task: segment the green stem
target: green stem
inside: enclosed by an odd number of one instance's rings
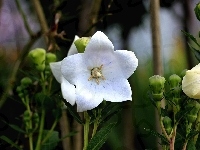
[[[31,132],[29,135],[29,144],[30,150],[33,150],[33,134]]]
[[[43,93],[46,94],[46,90],[45,79],[44,72],[41,72],[41,84]]]
[[[94,122],[93,133],[92,134],[92,138],[96,133],[97,129],[99,125],[99,120],[101,116],[101,109],[98,109],[98,112],[96,118]]]
[[[88,114],[85,110],[84,115],[85,120],[84,129],[84,146],[83,150],[87,150],[88,143],[89,129],[89,125],[90,119]]]
[[[55,126],[56,127],[58,120],[56,119],[53,124],[51,128],[47,134],[44,138],[41,143],[44,144],[49,138],[54,130]]]
[[[196,130],[200,132],[200,112],[199,110],[196,121],[196,127],[195,125]],[[194,143],[196,144],[199,134],[199,132],[194,138]]]
[[[35,150],[40,150],[41,145],[41,141],[43,132],[44,125],[45,115],[45,111],[43,108],[42,111],[40,122],[39,132],[37,141]]]

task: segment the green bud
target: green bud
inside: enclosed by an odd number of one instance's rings
[[[37,48],[29,52],[28,57],[30,60],[35,66],[38,71],[43,71],[45,69],[45,65],[46,51],[44,49],[40,48]]]
[[[21,79],[21,85],[25,87],[25,88],[29,86],[31,83],[32,85],[32,81],[29,77],[25,77]]]
[[[169,79],[170,89],[172,89],[178,86],[179,86],[179,85],[181,81],[181,79],[178,75],[174,74],[170,76]]]
[[[26,110],[23,115],[23,121],[25,122],[29,122],[31,119],[31,115],[28,110]]]
[[[46,53],[46,64],[48,64],[52,62],[56,62],[57,58],[55,54],[53,53],[52,53],[48,52],[50,53]]]
[[[171,133],[172,129],[172,122],[171,118],[170,118],[167,116],[165,116],[162,121],[163,121],[163,124],[168,135]]]
[[[36,123],[39,123],[39,117],[38,113],[34,112],[36,113],[33,113],[32,119],[33,117],[33,121],[36,125]]]
[[[196,16],[199,21],[200,21],[200,3],[198,3],[194,9],[195,13]]]
[[[149,78],[149,85],[151,89],[152,93],[152,95],[155,101],[159,101],[162,100],[163,96],[164,88],[165,78],[158,75],[155,75]]]
[[[18,93],[18,94],[22,92],[23,88],[21,86],[17,86],[16,90]]]
[[[196,101],[192,101],[188,103],[186,107],[187,108],[192,108],[190,112],[188,113],[186,117],[187,117],[188,122],[192,123],[196,121],[198,112],[199,112],[200,108],[200,104]]]
[[[79,53],[84,53],[85,49],[87,45],[90,40],[90,37],[83,37],[78,39],[77,39],[74,43]]]
[[[18,92],[18,96],[21,98],[24,98],[24,93],[20,92],[19,94]]]

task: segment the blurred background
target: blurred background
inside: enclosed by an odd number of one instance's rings
[[[112,132],[107,141],[102,149],[121,150],[131,150],[158,149],[156,137],[144,131],[144,128],[156,129],[156,123],[155,110],[148,98],[147,93],[149,87],[148,82],[149,77],[154,75],[153,66],[152,33],[150,15],[150,0],[70,0],[44,0],[40,1],[44,15],[46,27],[41,21],[38,15],[38,7],[35,3],[36,0],[0,0],[0,93],[2,98],[5,94],[8,84],[13,84],[13,89],[9,91],[5,99],[0,108],[0,118],[6,122],[19,124],[20,120],[15,119],[21,115],[23,111],[23,106],[17,100],[14,88],[19,77],[23,67],[26,63],[23,58],[28,51],[37,47],[49,49],[56,43],[59,48],[56,52],[60,60],[65,57],[75,35],[81,36],[91,36],[95,31],[100,30],[104,32],[113,43],[115,50],[125,49],[134,51],[139,61],[139,65],[136,71],[129,79],[133,93],[133,100],[131,103],[131,107],[116,117],[122,121]],[[197,37],[199,31],[200,25],[194,14],[194,8],[199,1],[197,0],[160,0],[160,6],[159,13],[160,19],[161,43],[161,55],[163,71],[163,76],[167,77],[172,74],[180,74],[183,69],[189,69],[197,64],[196,60],[186,44],[191,42],[185,37],[181,30],[186,31]],[[15,131],[10,128],[6,125],[0,122],[0,135],[6,135],[12,139],[17,139]],[[55,37],[53,43],[46,43],[45,36],[54,31],[58,33],[65,32],[64,36],[67,40]],[[57,13],[62,14],[57,25],[55,22],[55,17]]]

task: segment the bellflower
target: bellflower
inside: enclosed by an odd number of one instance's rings
[[[92,109],[96,107],[104,100],[114,102],[120,102],[128,100],[132,100],[132,93],[130,85],[127,79],[131,76],[136,69],[138,65],[138,60],[133,52],[125,50],[118,50],[114,51],[114,47],[112,43],[108,38],[103,32],[97,31],[91,38],[85,49],[84,53],[80,53],[69,56],[63,59],[61,63],[61,72],[65,79],[70,83],[76,86],[75,90],[76,96],[75,101],[77,105],[77,111],[80,112]]]
[[[71,84],[65,79],[61,73],[61,61],[57,62],[50,63],[50,67],[55,78],[61,85],[61,90],[63,98],[67,101],[72,105],[76,104],[75,103],[75,86]],[[74,43],[78,38],[79,40],[79,37],[77,36],[75,36],[74,40],[68,52],[68,56],[78,53],[78,52]]]
[[[197,65],[190,70],[187,70],[185,76],[183,77],[182,84],[182,89],[183,91],[188,97],[196,99],[200,99],[200,64]]]

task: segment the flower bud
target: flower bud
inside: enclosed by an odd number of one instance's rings
[[[79,53],[84,53],[85,49],[87,45],[90,40],[90,37],[83,37],[78,39],[77,39],[74,43]]]
[[[46,64],[48,64],[52,62],[56,62],[57,58],[55,54],[54,53],[50,53],[50,52],[46,54]]]
[[[154,100],[159,101],[163,98],[163,94],[164,88],[165,78],[158,75],[155,75],[149,78],[149,83],[152,93]]]
[[[45,63],[46,51],[44,49],[40,48],[37,48],[29,52],[28,56],[31,61],[35,66],[38,71],[43,71],[45,68]]]
[[[200,104],[199,103],[195,101],[192,101],[188,103],[186,107],[187,108],[192,108],[189,113],[188,113],[186,117],[187,117],[188,122],[192,123],[196,121],[198,112],[199,112],[200,108]]]
[[[169,79],[170,89],[172,89],[176,87],[178,87],[181,82],[181,79],[178,75],[174,74],[170,76]]]
[[[29,122],[31,119],[31,115],[27,109],[25,112],[24,110],[23,119],[24,122]]]
[[[28,77],[23,77],[25,78],[21,79],[21,85],[26,88],[27,87],[31,84],[32,84],[32,80]]]
[[[195,10],[194,8],[195,14],[198,20],[200,21],[200,3],[198,3],[195,8]]]
[[[167,116],[165,116],[162,121],[163,121],[163,124],[168,135],[170,135],[170,134],[172,130],[172,122],[171,118],[170,118]]]
[[[196,99],[200,99],[200,81],[199,83],[200,75],[200,64],[197,65],[190,70],[186,71],[186,75],[183,77],[182,84],[182,89],[183,91],[188,97]]]
[[[39,123],[39,119],[40,121],[38,113],[34,112],[36,113],[33,113],[32,119],[35,126],[35,128],[37,128]]]

